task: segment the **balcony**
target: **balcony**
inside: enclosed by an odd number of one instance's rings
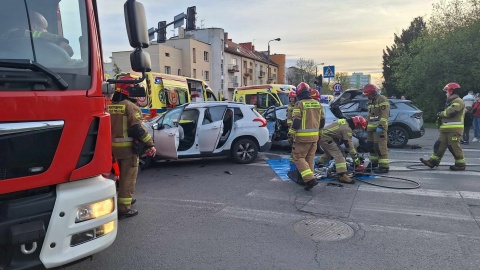
[[[277,78],[277,74],[271,74],[270,76],[270,80],[276,80]]]
[[[235,89],[235,88],[239,87],[239,83],[237,82],[229,82],[228,85],[228,90],[230,91],[234,91]]]
[[[265,76],[265,72],[264,71],[260,71],[259,74],[260,75],[257,77],[262,78]]]
[[[237,65],[229,64],[228,67],[228,72],[231,73],[238,72],[239,70],[239,66]]]
[[[247,68],[249,69],[245,69],[244,72],[244,76],[247,77],[252,75],[253,73],[253,69],[251,68]]]

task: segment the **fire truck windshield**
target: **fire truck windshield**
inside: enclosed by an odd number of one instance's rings
[[[68,89],[88,89],[91,85],[91,76],[89,60],[89,28],[85,0],[2,0],[2,8],[0,12],[0,91],[11,89],[27,90],[32,89],[31,85],[38,82],[42,76],[49,77],[58,82],[58,77],[65,81],[61,86],[68,85]],[[42,66],[48,69],[51,73],[41,72],[46,69],[15,68],[10,65],[2,65],[1,63],[11,63],[13,59],[25,62],[32,62],[36,66]],[[34,77],[34,81],[26,80],[22,83],[17,82],[19,77],[25,77],[25,72],[29,78]],[[48,89],[59,89],[59,83],[45,84]]]

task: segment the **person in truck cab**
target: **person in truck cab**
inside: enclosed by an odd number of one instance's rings
[[[59,46],[69,54],[70,58],[74,53],[72,48],[69,44],[69,41],[62,36],[51,33],[48,32],[48,22],[44,16],[36,11],[32,11],[29,15],[30,23],[30,30],[27,25],[19,26],[13,28],[6,32],[7,33],[2,34],[2,38],[20,38],[29,37],[41,39],[55,44]]]
[[[136,216],[139,211],[131,208],[138,170],[139,156],[139,152],[135,151],[137,143],[148,149],[144,152],[149,156],[154,156],[156,152],[151,135],[147,131],[143,123],[141,111],[139,107],[135,104],[136,99],[129,99],[129,89],[134,84],[119,83],[112,101],[112,104],[108,105],[108,110],[111,116],[112,151],[114,157],[117,161],[120,168],[120,173],[118,197],[118,215],[119,219]],[[132,77],[127,76],[120,78],[124,80],[133,80]]]

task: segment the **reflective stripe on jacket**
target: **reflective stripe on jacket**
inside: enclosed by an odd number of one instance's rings
[[[293,120],[297,119],[301,120],[301,124],[299,129],[295,130],[295,142],[317,142],[319,137],[320,123],[321,119],[325,119],[323,108],[319,102],[313,99],[305,99],[297,102],[293,110]]]
[[[460,97],[456,96],[456,97],[452,99],[447,102],[443,111],[439,112],[438,116],[441,120],[442,123],[440,127],[440,131],[449,132],[458,132],[463,135],[464,123],[464,118],[465,110],[464,101]]]
[[[368,123],[367,130],[375,130],[378,126],[382,126],[384,129],[388,129],[388,119],[390,115],[390,103],[386,97],[378,94],[374,97],[368,101],[368,114],[366,119]]]
[[[351,155],[355,155],[357,153],[353,144],[352,140],[353,132],[345,119],[340,119],[328,125],[323,128],[320,134],[320,138],[329,138],[337,143],[341,143],[344,141],[346,141],[348,145],[348,151]]]
[[[134,139],[128,136],[128,129],[135,125],[139,125],[144,129],[145,133],[140,139],[148,146],[153,146],[153,141],[151,136],[148,132],[143,124],[141,112],[140,108],[130,101],[126,99],[115,104],[108,105],[108,110],[111,115],[112,150],[114,157],[118,159],[131,157],[134,153],[132,148]]]

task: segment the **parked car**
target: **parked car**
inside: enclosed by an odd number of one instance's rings
[[[289,144],[287,136],[288,131],[288,127],[286,123],[286,116],[288,104],[283,106],[275,107],[270,107],[263,115],[267,122],[267,126],[269,130],[271,138],[272,144],[278,146],[288,146]],[[331,108],[329,104],[321,104],[326,115],[325,126],[340,118],[345,118],[340,109],[332,107]],[[358,138],[353,138],[352,141],[357,148],[359,144]],[[320,152],[323,151],[319,148]]]
[[[256,158],[259,152],[269,151],[271,143],[266,121],[259,113],[254,110],[254,106],[241,103],[227,102],[203,102],[201,103],[189,103],[170,110],[164,114],[145,122],[148,132],[152,135],[157,152],[153,159],[172,159],[220,156],[229,156],[234,158],[238,163],[245,164],[253,162]],[[152,157],[142,156],[141,161],[141,168],[147,168],[152,161]]]
[[[390,105],[390,112],[388,132],[388,147],[393,148],[401,148],[405,146],[409,140],[422,137],[425,132],[423,125],[423,112],[413,105],[410,100],[393,99],[389,99]],[[348,93],[350,99],[354,95],[356,96],[348,102],[342,102],[340,108],[345,116],[350,116],[361,115],[366,117],[368,113],[367,102],[368,104],[368,99],[361,96],[361,90],[346,90],[339,98]],[[358,136],[366,139],[366,131],[365,134],[356,134]],[[335,99],[332,103],[336,101]]]

